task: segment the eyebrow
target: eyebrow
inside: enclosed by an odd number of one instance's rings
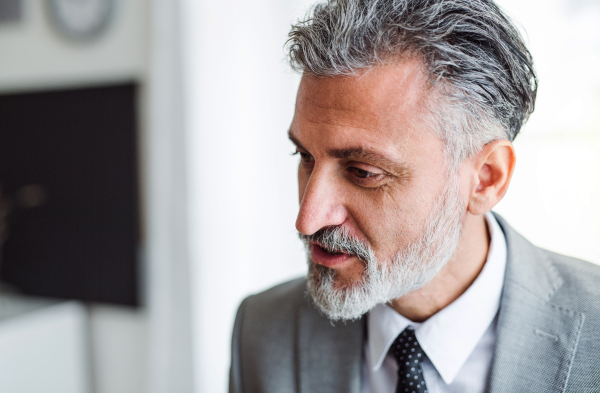
[[[333,158],[352,160],[363,161],[387,168],[392,171],[393,174],[401,176],[407,176],[409,172],[409,167],[404,163],[400,163],[383,155],[380,153],[373,150],[360,147],[350,147],[352,148],[336,149],[331,149],[327,150],[327,155]],[[289,131],[288,134],[289,139],[299,148],[308,151]]]
[[[288,137],[293,144],[297,146],[296,147],[300,148],[304,150],[308,150],[298,141],[298,139],[292,135],[291,131],[292,130],[288,131]]]

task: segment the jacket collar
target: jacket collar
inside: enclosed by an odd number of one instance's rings
[[[500,216],[495,215],[505,234],[508,254],[506,274],[498,320],[496,345],[490,378],[490,392],[495,393],[522,391],[535,392],[564,392],[584,319],[584,315],[552,303],[553,296],[563,284],[562,278],[544,251],[534,246],[510,227]]]

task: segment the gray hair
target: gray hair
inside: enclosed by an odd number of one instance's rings
[[[446,145],[447,155],[454,167],[478,151],[487,143],[502,139],[513,141],[534,108],[537,86],[537,81],[532,58],[519,33],[504,13],[492,1],[484,0],[329,0],[313,7],[306,20],[294,24],[287,40],[291,67],[306,74],[324,77],[357,75],[373,67],[386,64],[407,56],[420,58],[426,67],[431,85],[435,87],[445,105],[428,106],[433,115],[430,124],[438,136]]]

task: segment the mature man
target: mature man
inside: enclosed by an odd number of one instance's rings
[[[292,28],[289,44],[292,66],[303,73],[289,135],[301,158],[298,171],[300,206],[296,226],[308,249],[309,278],[289,282],[248,298],[241,304],[234,327],[230,392],[600,392],[600,268],[534,247],[490,211],[506,193],[516,161],[512,142],[534,107],[537,84],[530,55],[515,28],[493,2],[486,0],[331,0],[314,8],[310,18]]]

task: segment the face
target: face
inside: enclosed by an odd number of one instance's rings
[[[460,236],[460,224],[463,211],[457,183],[446,165],[443,144],[431,130],[426,110],[430,91],[420,62],[413,60],[396,65],[374,68],[359,76],[324,78],[304,76],[300,85],[290,136],[301,158],[298,171],[300,208],[296,224],[297,229],[307,243],[310,269],[309,286],[317,304],[337,301],[348,304],[349,300],[366,303],[352,314],[336,314],[340,318],[357,317],[379,302],[392,300],[383,297],[400,296],[431,277],[451,256]],[[396,286],[385,290],[387,294],[369,295],[373,299],[365,300],[365,286],[371,285],[378,280],[378,286]],[[335,313],[322,304],[320,308],[334,318]],[[362,293],[361,299],[350,299],[353,293]],[[403,271],[399,274],[390,272],[393,267]],[[380,282],[386,277],[390,278],[387,284]],[[448,230],[439,232],[440,225]],[[421,275],[417,281],[412,275]]]

